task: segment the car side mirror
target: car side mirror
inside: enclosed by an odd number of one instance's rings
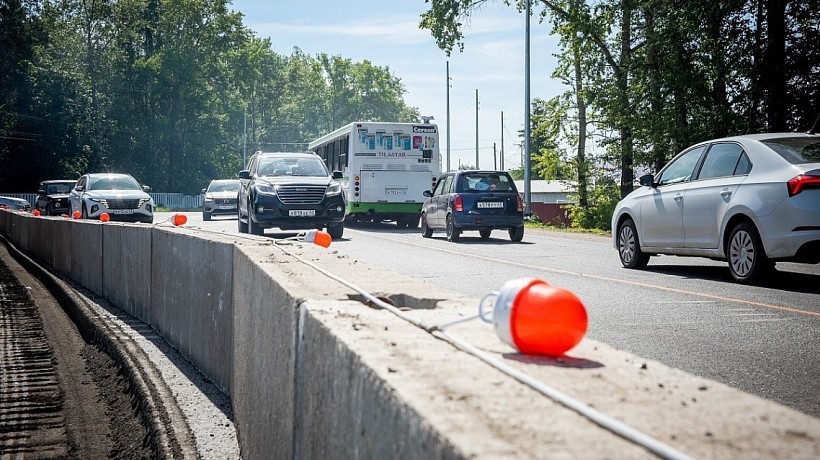
[[[246,180],[251,178],[249,170],[243,170],[241,171],[240,171],[238,176],[240,180],[241,179],[245,179]]]
[[[206,189],[204,188],[202,189],[201,190],[201,194],[205,194],[206,193]]]
[[[432,191],[430,190],[425,190],[423,193],[424,196],[427,197],[432,197],[433,195]]]
[[[334,170],[332,174],[333,179],[343,179],[343,174],[341,171],[335,170]]]
[[[78,192],[83,192],[85,188],[83,185],[78,185],[73,189]]]
[[[652,187],[656,187],[657,185],[654,181],[654,175],[650,174],[640,176],[639,181],[640,185],[645,186]]]
[[[145,193],[150,193],[151,191],[151,187],[144,185],[143,184],[142,189]]]
[[[38,190],[37,193],[39,195],[46,195],[46,194],[45,190]]]

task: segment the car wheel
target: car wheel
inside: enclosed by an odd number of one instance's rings
[[[242,217],[241,211],[238,206],[237,209],[237,215],[238,229],[239,233],[248,233],[248,225],[247,221],[243,222]]]
[[[448,241],[454,242],[458,242],[460,236],[461,230],[455,226],[451,215],[447,215],[446,220],[446,237]]]
[[[492,229],[480,229],[479,232],[481,238],[486,240],[490,238],[492,231]]]
[[[421,224],[422,236],[425,238],[429,238],[433,235],[433,231],[428,225],[425,214],[421,214]]]
[[[208,212],[203,212],[202,217],[203,215],[203,221],[210,221],[211,219],[212,214]]]
[[[88,214],[87,209],[85,204],[83,203],[81,210],[81,218],[84,219],[88,219]]]
[[[338,224],[332,225],[327,225],[327,231],[333,240],[337,239],[341,239],[343,235],[345,226],[344,222],[339,222]]]
[[[53,215],[52,210],[52,208],[50,204],[47,204],[45,208],[44,213],[46,216],[50,216]]]
[[[522,226],[520,227],[513,227],[509,229],[509,235],[512,242],[521,242],[523,238],[524,234],[524,227]]]
[[[264,234],[264,228],[257,223],[255,223],[254,218],[251,211],[249,211],[247,221],[248,233],[260,236]]]
[[[732,277],[739,283],[752,284],[759,282],[765,274],[773,269],[773,265],[766,255],[758,233],[753,225],[747,222],[742,222],[734,227],[731,232],[726,250],[726,255]]]
[[[640,269],[645,268],[649,260],[650,256],[642,252],[638,238],[635,224],[632,219],[627,219],[621,225],[618,231],[618,244],[619,256],[623,266],[632,269]]]

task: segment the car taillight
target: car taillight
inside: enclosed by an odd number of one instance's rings
[[[524,208],[522,199],[520,195],[517,195],[517,211],[519,212],[523,212]]]
[[[790,197],[799,194],[805,189],[816,188],[820,188],[820,176],[806,175],[798,175],[787,182],[788,191]]]
[[[454,211],[459,212],[463,212],[463,201],[461,196],[460,195],[456,195],[454,199],[453,208],[454,206]]]

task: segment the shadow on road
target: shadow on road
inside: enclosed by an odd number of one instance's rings
[[[816,275],[782,270],[777,270],[760,284],[761,287],[806,294],[820,294],[820,275]],[[737,284],[731,276],[728,267],[706,266],[652,265],[651,263],[644,270],[650,272],[654,272],[669,275],[679,276],[691,279],[698,279]]]

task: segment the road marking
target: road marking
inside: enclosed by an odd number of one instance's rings
[[[362,232],[374,237],[399,243],[448,253],[463,256],[525,268],[559,274],[576,276],[624,284],[669,292],[695,296],[713,300],[748,305],[806,315],[820,317],[820,312],[811,311],[803,309],[729,297],[669,287],[648,283],[579,272],[548,267],[539,266],[479,255],[443,248],[433,248],[429,246],[388,237],[368,232]]]

